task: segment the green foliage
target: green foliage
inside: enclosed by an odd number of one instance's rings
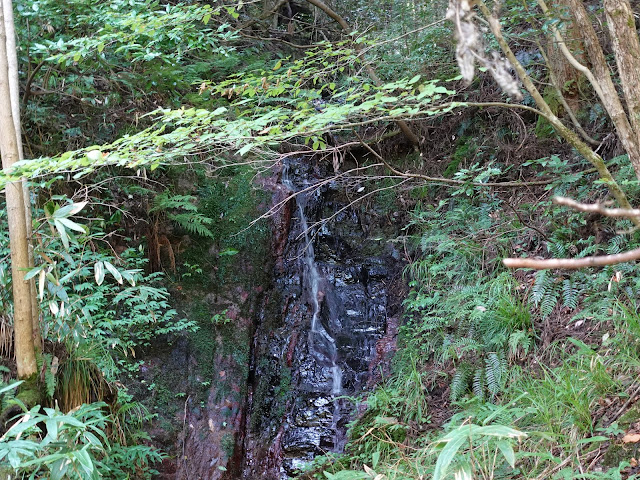
[[[338,69],[357,64],[354,52],[343,43],[336,46],[326,43],[305,51],[305,58],[287,62],[279,61],[270,69],[242,73],[211,87],[215,93],[234,99],[228,107],[219,107],[211,111],[193,108],[159,109],[146,118],[154,125],[137,133],[124,136],[108,145],[94,146],[67,152],[57,157],[24,162],[16,166],[15,174],[29,178],[46,173],[74,171],[77,178],[103,165],[114,165],[136,169],[146,165],[152,170],[164,163],[177,163],[204,152],[227,152],[232,149],[241,156],[253,151],[259,158],[256,164],[272,155],[271,147],[284,141],[304,137],[302,143],[313,143],[322,148],[321,134],[330,129],[336,132],[343,130],[350,132],[355,125],[369,123],[376,116],[377,121],[407,118],[414,116],[440,114],[461,105],[453,102],[431,109],[454,93],[434,80],[423,81],[419,75],[401,79],[378,86],[357,76],[348,77],[344,85],[322,82],[324,74],[316,68],[321,64],[328,75],[336,73],[335,63],[343,64]],[[275,108],[269,100],[285,93],[287,99]],[[323,101],[316,107],[310,100],[322,98],[326,90],[332,101]],[[10,178],[6,171],[0,177],[0,186]],[[230,160],[228,154],[217,158],[223,162]]]
[[[211,238],[215,237],[208,226],[214,223],[212,219],[201,214],[198,210],[197,206],[193,203],[196,199],[190,195],[172,195],[169,191],[165,191],[155,196],[150,213],[157,212],[165,212],[167,218],[186,230],[189,233]]]
[[[514,469],[516,458],[512,441],[526,438],[527,434],[509,427],[501,425],[483,425],[465,424],[456,428],[435,442],[434,446],[441,450],[434,468],[432,480],[440,480],[445,478],[447,471],[455,459],[457,466],[456,478],[472,478],[471,471],[481,472],[488,470],[489,476],[496,468],[496,459],[499,455]],[[467,444],[470,451],[467,455],[460,455],[460,450]],[[487,465],[487,458],[493,458],[493,464]]]
[[[416,238],[422,255],[407,267],[407,273],[412,278],[410,294],[404,304],[409,318],[401,332],[402,346],[410,351],[418,352],[426,359],[433,355],[442,365],[453,360],[456,369],[451,385],[451,399],[458,400],[471,391],[480,398],[495,398],[501,391],[508,376],[508,362],[531,347],[532,320],[518,287],[509,273],[485,272],[485,277],[480,277],[476,256],[482,251],[474,232],[483,235],[492,228],[491,208],[498,208],[497,204],[483,204],[476,206],[464,201],[456,208],[442,212],[443,203],[436,209],[427,208],[415,213],[414,225],[425,230]],[[502,240],[506,246],[509,238],[503,235]],[[488,262],[487,269],[493,268]]]
[[[40,301],[46,305],[44,312],[46,328],[44,334],[49,339],[78,346],[87,342],[104,352],[117,350],[119,355],[134,354],[135,348],[145,345],[154,337],[178,332],[195,327],[194,323],[186,320],[175,319],[177,312],[170,308],[168,291],[159,285],[162,275],[158,273],[148,275],[142,274],[146,261],[141,250],[129,249],[116,258],[101,252],[85,248],[87,244],[101,241],[103,234],[91,223],[83,225],[70,220],[69,216],[77,214],[86,202],[79,204],[71,203],[63,207],[50,203],[45,208],[47,223],[56,227],[47,229],[45,223],[35,228],[41,242],[34,252],[39,263],[26,277],[37,279]],[[104,355],[104,362],[96,362],[113,379],[113,369],[108,364],[109,355]],[[77,237],[71,233],[72,229],[83,233]]]
[[[210,76],[212,59],[235,55],[230,43],[234,38],[230,25],[218,20],[226,13],[222,6],[190,4],[164,4],[150,0],[71,1],[62,3],[50,0],[27,0],[16,5],[18,38],[24,43],[19,51],[21,64],[30,66],[22,70],[33,94],[26,95],[25,129],[33,139],[39,139],[38,152],[57,153],[93,143],[106,143],[131,126],[136,130],[140,115],[156,108],[158,99],[179,106],[183,93],[192,89],[192,84]],[[101,116],[105,121],[94,121]]]
[[[107,406],[103,403],[95,403],[88,405],[82,405],[72,413],[64,414],[55,409],[36,406],[19,417],[0,440],[0,460],[8,463],[16,474],[32,478],[69,479],[83,479],[109,478],[118,479],[127,478],[136,471],[136,466],[145,467],[164,458],[159,453],[145,446],[126,447],[118,444],[112,445],[106,433],[112,420],[105,412]],[[151,478],[152,470],[147,468],[143,478]]]

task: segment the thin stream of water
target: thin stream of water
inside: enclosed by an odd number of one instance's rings
[[[313,310],[308,341],[310,352],[317,360],[329,363],[331,375],[331,394],[334,398],[333,407],[332,429],[334,433],[334,451],[340,451],[344,443],[338,427],[338,422],[341,416],[341,405],[337,397],[343,393],[342,378],[342,370],[338,364],[338,353],[336,341],[324,327],[320,320],[321,304],[325,294],[321,289],[322,278],[317,267],[314,248],[309,233],[309,229],[304,210],[307,200],[307,193],[299,193],[296,198],[300,217],[300,224],[304,234],[305,244],[304,251],[305,281],[310,292],[311,304]],[[282,176],[282,182],[290,191],[297,191],[289,176],[288,165],[284,166]]]

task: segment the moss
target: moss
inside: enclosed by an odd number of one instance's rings
[[[29,409],[36,405],[41,404],[44,396],[43,388],[38,379],[38,375],[36,373],[27,379],[23,379],[23,383],[19,386],[17,396],[16,394],[16,399],[20,401]]]
[[[251,417],[251,430],[255,432],[266,429],[271,425],[280,421],[285,412],[288,403],[292,393],[291,385],[292,379],[292,370],[281,362],[262,358],[258,366],[257,370],[260,374],[257,379],[257,384],[254,393],[254,411]]]
[[[223,451],[228,458],[231,458],[233,455],[235,447],[235,440],[233,434],[229,433],[225,433],[221,440],[221,446]]]
[[[556,89],[552,87],[546,87],[543,93],[543,97],[545,101],[550,108],[554,115],[558,115],[561,108],[561,104]],[[552,138],[555,134],[555,130],[547,120],[540,116],[537,121],[535,131],[537,137],[542,138]]]
[[[602,464],[606,467],[615,467],[624,461],[628,461],[629,459],[638,457],[638,443],[632,443],[627,444],[617,443],[612,443],[607,450],[603,457]]]
[[[0,466],[0,480],[12,480],[14,477],[15,473],[13,469],[9,467],[5,466]]]
[[[619,419],[617,423],[621,429],[625,430],[632,424],[640,420],[640,405],[636,404],[626,411]]]

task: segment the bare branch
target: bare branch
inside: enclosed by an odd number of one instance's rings
[[[481,187],[504,187],[515,188],[527,186],[543,185],[547,185],[554,181],[552,179],[526,182],[518,181],[494,182],[469,182],[462,180],[452,179],[441,177],[432,177],[417,173],[405,172],[398,170],[390,164],[370,146],[361,139],[361,144],[375,156],[379,160],[393,173],[398,176],[410,179],[417,179],[425,181],[453,185],[469,185]],[[361,137],[356,133],[359,139]]]
[[[564,109],[570,118],[575,128],[580,134],[584,140],[593,145],[600,145],[600,142],[590,137],[580,124],[572,109],[567,102],[552,67],[548,57],[541,45],[539,45],[540,52],[542,55],[548,67],[549,78],[552,85],[553,86]]]
[[[640,247],[626,252],[612,255],[594,256],[584,258],[568,259],[543,259],[521,258],[509,258],[503,259],[503,264],[508,268],[527,268],[536,270],[555,269],[567,269],[572,270],[590,267],[598,267],[623,263],[640,259]]]
[[[606,208],[600,204],[586,204],[580,203],[570,198],[557,196],[553,198],[553,202],[559,205],[566,206],[578,211],[584,212],[597,213],[607,217],[632,218],[636,218],[640,217],[640,209],[608,208]]]

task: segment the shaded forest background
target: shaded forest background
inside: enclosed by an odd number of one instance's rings
[[[14,360],[25,347],[13,341],[16,322],[7,209],[0,210],[0,344],[2,383],[1,475],[28,478],[146,478],[170,474],[171,465],[184,460],[184,426],[175,423],[190,400],[204,409],[212,378],[199,372],[246,376],[249,339],[238,333],[249,315],[236,299],[270,275],[264,259],[278,256],[278,218],[286,201],[269,188],[289,157],[329,171],[358,211],[395,234],[375,241],[393,244],[406,266],[396,293],[403,301],[394,354],[370,391],[354,401],[361,413],[351,424],[345,453],[318,457],[300,477],[338,479],[469,478],[632,478],[637,471],[640,324],[636,256],[640,166],[640,52],[636,1],[473,2],[351,1],[172,2],[137,0],[14,1],[19,83],[18,93],[24,160],[2,173],[2,186],[26,177],[32,265],[23,273],[30,284],[33,364],[26,374]],[[153,374],[160,351],[179,351],[187,340],[204,359],[194,384]],[[598,267],[574,269],[571,263],[507,270],[503,258],[589,259],[607,256]],[[234,461],[234,437],[220,433],[229,469]],[[234,478],[223,464],[218,475]]]

